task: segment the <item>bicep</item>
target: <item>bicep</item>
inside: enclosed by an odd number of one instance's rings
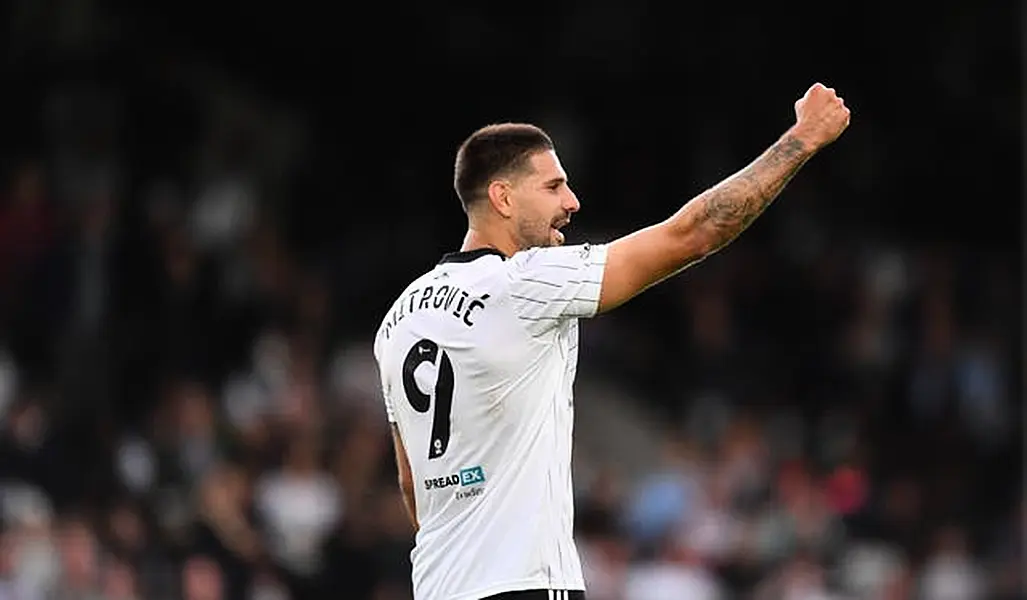
[[[606,312],[623,304],[648,288],[674,275],[709,254],[712,249],[700,226],[682,226],[682,222],[669,220],[631,233],[608,244],[607,258],[599,300],[599,312]]]

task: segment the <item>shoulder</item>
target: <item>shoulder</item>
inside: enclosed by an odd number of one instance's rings
[[[507,274],[512,281],[539,281],[562,282],[566,280],[571,283],[578,281],[584,273],[592,273],[597,267],[601,268],[606,262],[606,244],[584,244],[555,247],[535,248],[519,252],[510,258]]]
[[[548,247],[537,247],[518,252],[510,259],[509,263],[512,269],[526,269],[556,265],[568,265],[589,263],[600,254],[605,253],[605,244],[584,243],[575,245]]]
[[[397,322],[401,313],[401,305],[411,292],[420,289],[424,280],[431,276],[431,270],[419,276],[404,287],[398,295],[394,297],[385,310],[375,334],[374,343],[374,352],[376,359],[380,359],[380,353],[382,344],[388,339],[390,330]]]

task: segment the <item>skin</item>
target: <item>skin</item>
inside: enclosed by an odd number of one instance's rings
[[[816,83],[795,103],[796,123],[749,165],[687,202],[668,219],[610,242],[599,302],[599,313],[614,309],[650,287],[678,273],[723,248],[744,231],[779,195],[786,185],[810,158],[837,139],[849,125],[850,111],[833,89]],[[529,167],[519,173],[494,179],[487,187],[487,202],[478,202],[468,214],[469,226],[461,248],[463,252],[491,246],[509,256],[530,247],[563,245],[564,237],[560,230],[582,206],[569,185],[567,175],[554,151],[540,151],[530,156]],[[413,481],[399,429],[392,427],[401,490],[412,525],[417,529]]]

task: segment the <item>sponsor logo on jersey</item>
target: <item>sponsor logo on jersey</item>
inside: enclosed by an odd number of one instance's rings
[[[479,466],[472,467],[461,469],[458,473],[441,477],[433,478],[424,480],[425,489],[430,490],[446,488],[454,486],[464,487],[483,484],[486,480],[483,468]]]
[[[459,483],[459,475],[449,475],[449,476],[427,479],[424,481],[426,490],[440,489],[460,484]]]
[[[466,486],[478,484],[485,482],[485,477],[483,469],[479,466],[468,468],[460,470],[460,480],[462,486]]]

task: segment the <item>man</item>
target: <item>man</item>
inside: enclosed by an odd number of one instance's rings
[[[608,311],[727,245],[768,206],[807,160],[838,137],[849,123],[849,111],[833,90],[816,83],[795,105],[797,122],[754,162],[686,204],[667,220],[606,244],[563,246],[562,229],[580,207],[547,134],[532,125],[498,124],[476,131],[460,146],[455,163],[455,188],[470,222],[461,251],[444,256],[437,266],[411,283],[390,308],[377,334],[374,348],[393,434],[401,487],[417,536],[412,556],[414,595],[417,600],[456,600],[490,598],[565,600],[584,598],[584,582],[572,530],[571,442],[573,419],[573,386],[577,361],[578,319]]]

